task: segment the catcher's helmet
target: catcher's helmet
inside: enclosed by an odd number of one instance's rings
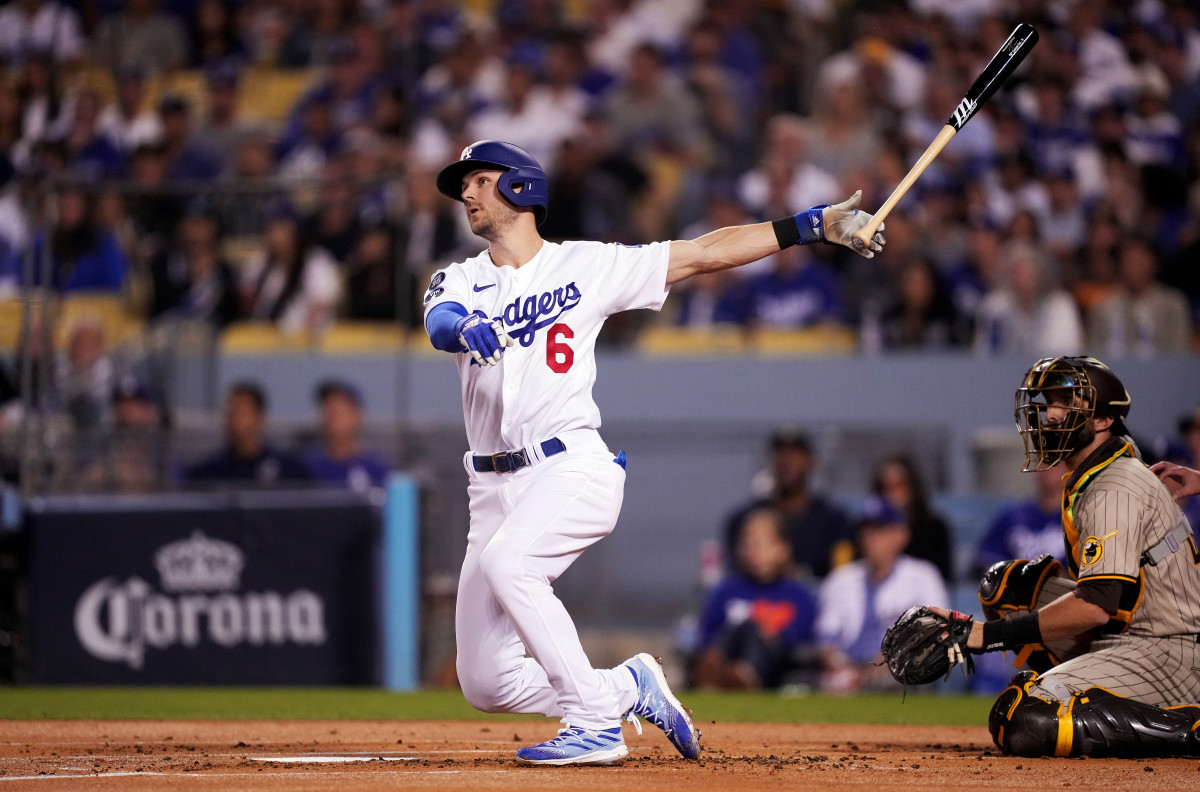
[[[518,146],[500,141],[485,140],[475,142],[464,149],[459,159],[442,169],[435,180],[439,192],[461,202],[462,180],[471,171],[482,169],[495,169],[505,171],[498,181],[498,190],[511,203],[520,207],[532,207],[537,225],[541,224],[545,218],[548,206],[548,180],[545,173],[535,159]],[[521,192],[516,192],[513,187],[521,185]]]
[[[1025,445],[1026,461],[1023,471],[1049,469],[1070,454],[1078,445],[1088,423],[1093,417],[1108,416],[1115,419],[1112,431],[1115,435],[1124,433],[1123,419],[1129,414],[1130,398],[1123,384],[1105,364],[1093,357],[1058,357],[1039,360],[1025,375],[1015,397],[1015,415],[1017,426]],[[1062,421],[1055,423],[1047,422],[1047,411],[1050,406],[1050,392],[1054,392],[1056,405],[1065,411]]]

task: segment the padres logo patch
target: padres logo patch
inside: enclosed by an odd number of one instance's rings
[[[1097,563],[1103,557],[1103,542],[1117,534],[1118,530],[1114,530],[1101,537],[1088,537],[1084,543],[1080,555],[1080,563],[1084,566],[1091,566]]]

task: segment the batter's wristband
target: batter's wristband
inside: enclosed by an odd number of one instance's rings
[[[1038,613],[1030,611],[1009,616],[1005,618],[986,621],[983,626],[983,652],[1001,650],[1018,650],[1026,645],[1043,643]]]
[[[772,222],[772,226],[778,243],[781,250],[797,244],[810,244],[824,241],[824,231],[822,210],[826,205],[813,208],[790,217],[786,217]]]

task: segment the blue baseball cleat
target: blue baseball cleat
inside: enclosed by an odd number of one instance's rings
[[[517,760],[525,764],[558,766],[565,765],[608,765],[622,762],[628,753],[620,727],[595,731],[574,727],[559,729],[558,736],[540,744],[519,749],[516,753]]]
[[[622,664],[632,672],[637,684],[638,700],[628,713],[643,718],[661,729],[681,755],[689,759],[698,758],[700,751],[700,732],[694,727],[689,712],[671,692],[659,661],[649,653],[640,653]]]

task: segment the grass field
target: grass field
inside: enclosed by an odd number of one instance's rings
[[[503,716],[482,714],[472,709],[457,690],[396,693],[364,688],[135,688],[17,687],[0,689],[0,719],[225,720],[447,720],[527,719],[531,716]],[[911,693],[904,699],[898,694],[844,697],[761,694],[687,693],[681,696],[699,721],[737,722],[914,724],[955,726],[985,724],[991,697],[919,695]]]

